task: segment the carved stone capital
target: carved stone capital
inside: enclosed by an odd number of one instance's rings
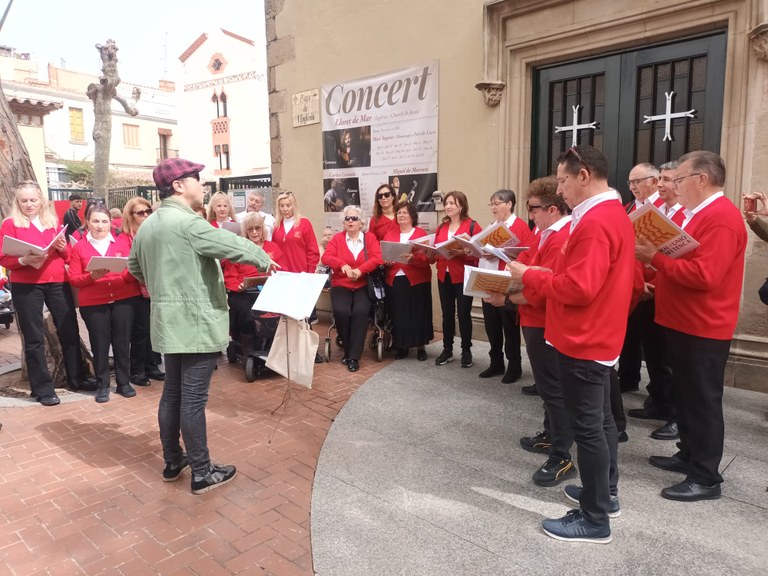
[[[476,84],[474,87],[482,92],[486,105],[493,107],[497,106],[500,102],[505,87],[505,83],[500,81],[492,82],[484,81]]]
[[[751,41],[753,50],[758,59],[764,61],[768,61],[768,23],[763,23],[750,30],[749,37]]]

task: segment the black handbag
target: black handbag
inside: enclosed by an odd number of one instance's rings
[[[768,277],[765,281],[761,286],[758,291],[758,295],[760,299],[764,304],[768,305]]]
[[[384,283],[384,266],[380,265],[377,269],[367,274],[367,289],[369,300],[373,303],[384,299],[385,294]],[[364,256],[366,260],[368,260],[367,249],[365,245],[365,240],[363,240],[364,244]]]

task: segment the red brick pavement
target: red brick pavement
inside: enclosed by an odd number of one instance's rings
[[[311,489],[318,454],[333,419],[353,392],[387,362],[377,363],[368,350],[358,373],[352,375],[338,363],[340,353],[335,349],[333,363],[317,365],[312,391],[297,387],[300,402],[291,400],[282,418],[269,414],[282,400],[287,384],[278,376],[246,383],[242,367],[221,361],[214,375],[208,407],[209,448],[215,461],[236,464],[239,473],[232,483],[200,496],[191,495],[189,472],[177,483],[164,483],[160,475],[163,468],[155,412],[161,390],[159,383],[140,389],[133,400],[112,395],[110,402],[99,406],[91,398],[50,408],[37,405],[0,410],[0,573],[29,576],[46,574],[87,575],[263,574],[285,576],[313,575],[310,534]]]

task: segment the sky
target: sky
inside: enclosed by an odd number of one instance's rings
[[[108,38],[114,39],[118,48],[118,70],[123,81],[155,87],[160,79],[175,80],[180,56],[200,34],[220,27],[264,45],[264,19],[263,0],[130,0],[124,3],[113,0],[15,0],[0,34],[0,45],[12,47],[18,52],[28,52],[39,61],[41,69],[45,70],[48,62],[70,70],[94,74],[100,74],[101,62],[95,44],[104,44]],[[8,5],[8,0],[0,0],[0,16]]]

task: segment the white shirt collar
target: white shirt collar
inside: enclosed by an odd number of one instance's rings
[[[115,241],[115,240],[111,233],[108,233],[107,237],[103,239],[98,240],[93,237],[90,231],[86,233],[86,237],[87,241],[93,245],[96,244],[107,244]]]
[[[724,196],[723,190],[713,194],[707,198],[694,208],[689,210],[690,209],[684,208],[683,210],[685,217],[681,227],[684,229],[694,216],[705,208],[713,202],[719,198]]]
[[[605,192],[596,195],[586,199],[572,210],[571,233],[576,227],[585,214],[595,206],[606,201],[617,200],[617,191],[613,189],[610,189]]]
[[[517,217],[513,212],[510,217],[504,222],[507,227],[511,229],[512,226],[517,218]]]
[[[364,235],[362,231],[361,231],[358,236],[356,240],[355,240],[350,237],[348,233],[347,232],[345,236],[347,244],[352,245],[358,244],[362,244],[364,243],[363,238]]]
[[[565,225],[570,223],[572,219],[572,215],[566,215],[561,218],[546,229],[541,232],[539,242],[539,249],[543,246],[547,238],[552,234],[561,230]]]
[[[681,204],[677,203],[670,207],[665,203],[661,206],[660,210],[665,213],[665,214],[669,219],[682,208]]]

